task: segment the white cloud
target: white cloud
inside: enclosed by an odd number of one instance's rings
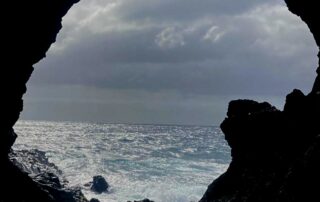
[[[171,49],[181,46],[184,46],[185,44],[184,37],[182,33],[177,30],[177,28],[173,27],[167,27],[158,34],[156,35],[155,42],[160,48]]]
[[[209,41],[215,42],[219,41],[223,36],[225,33],[224,31],[220,31],[222,30],[217,26],[212,26],[207,32],[204,36],[203,39],[206,40],[211,40]]]
[[[263,5],[257,7],[249,12],[240,15],[235,18],[235,23],[242,25],[247,24],[247,27],[241,27],[240,25],[238,29],[245,29],[250,26],[256,34],[255,37],[255,41],[252,47],[258,50],[264,49],[267,54],[272,53],[275,55],[286,57],[291,57],[298,54],[305,50],[315,46],[312,36],[308,29],[307,25],[303,23],[299,17],[294,15],[289,12],[286,6],[282,4],[274,5],[263,4]],[[307,38],[306,35],[310,35]]]

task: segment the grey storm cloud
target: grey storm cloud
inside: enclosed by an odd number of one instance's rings
[[[81,0],[67,15],[63,21],[63,28],[56,42],[49,51],[46,58],[38,64],[30,82],[26,102],[25,116],[34,119],[59,120],[82,120],[114,122],[156,123],[203,124],[219,123],[224,117],[228,101],[238,98],[267,99],[279,107],[283,104],[284,96],[294,88],[299,88],[306,92],[311,88],[315,76],[317,47],[307,27],[300,19],[289,12],[282,1],[274,0],[264,1],[236,0]]]
[[[253,1],[249,0],[233,1],[235,0],[203,0],[199,1],[193,0],[161,0],[163,1],[155,0],[124,0],[122,1],[118,1],[121,6],[115,7],[115,13],[119,14],[121,18],[126,20],[131,19],[138,19],[142,20],[147,19],[151,19],[154,21],[167,21],[171,22],[174,21],[187,22],[192,21],[199,18],[216,16],[219,15],[236,15],[240,13],[244,12],[251,8],[266,2],[262,0]],[[275,0],[270,0],[269,3],[278,2]]]
[[[184,93],[225,94],[232,94],[283,93],[296,86],[305,89],[310,88],[313,77],[316,49],[314,42],[306,26],[295,16],[288,12],[286,7],[276,1],[236,1],[205,0],[201,1],[189,0],[126,0],[120,1],[84,0],[78,6],[73,9],[64,23],[65,28],[62,32],[58,41],[49,53],[48,58],[42,62],[33,79],[34,83],[50,83],[90,85],[105,88],[156,90],[176,90]]]

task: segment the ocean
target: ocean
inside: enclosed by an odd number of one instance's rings
[[[38,149],[45,152],[50,162],[54,163],[62,170],[65,177],[69,182],[71,186],[77,186],[84,187],[83,191],[87,198],[96,198],[103,202],[125,202],[129,200],[140,200],[146,198],[159,202],[189,202],[198,201],[206,190],[208,185],[228,168],[230,161],[230,150],[219,127],[198,126],[150,125],[118,124],[83,123],[69,122],[27,121],[19,121],[14,128],[19,137],[13,147],[18,150],[27,149]],[[83,185],[91,181],[94,175],[103,175],[110,185],[110,192],[98,195],[87,189]]]

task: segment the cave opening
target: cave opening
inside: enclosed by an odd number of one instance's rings
[[[21,119],[44,121],[18,124],[17,129],[21,134],[16,146],[24,148],[26,143],[46,151],[59,167],[70,166],[74,169],[80,168],[89,173],[82,181],[75,176],[72,170],[66,169],[66,174],[73,180],[73,185],[84,184],[87,179],[107,168],[110,181],[116,183],[129,172],[134,173],[118,186],[123,197],[127,197],[126,193],[137,191],[138,197],[158,197],[156,201],[185,200],[198,200],[208,184],[216,177],[225,171],[230,160],[228,156],[230,152],[221,134],[214,126],[219,124],[225,116],[227,104],[230,100],[237,98],[249,98],[259,100],[267,100],[282,109],[285,94],[297,87],[307,92],[311,88],[317,61],[315,59],[317,49],[306,25],[288,11],[284,4],[274,2],[239,6],[221,5],[214,1],[206,1],[197,4],[167,1],[148,3],[144,1],[82,1],[73,8],[64,19],[64,26],[56,42],[51,48],[46,59],[38,64],[29,85],[29,90],[25,98],[25,108]],[[149,144],[140,150],[139,146],[149,140],[155,148],[161,139],[150,140],[140,139],[135,134],[142,130],[147,135],[150,124],[157,126],[151,130],[168,130],[157,133],[167,140],[167,150],[158,150],[152,160],[142,161],[151,149]],[[162,186],[155,186],[169,169],[173,170],[172,175],[182,172],[187,177],[191,169],[199,173],[191,184],[197,184],[190,189],[187,178],[174,181],[167,180]],[[82,138],[104,133],[116,134],[125,133],[129,134],[120,138],[99,136],[99,141],[103,142],[110,141],[125,152],[118,156],[107,151],[115,148],[110,145],[100,145]],[[192,136],[204,131],[211,136],[220,134],[222,138],[218,140],[221,151],[210,148],[210,144],[217,144],[213,139],[207,142],[198,142],[198,148],[188,144],[199,139]],[[177,151],[180,139],[171,139],[163,134],[179,131],[188,136],[182,151]],[[79,142],[75,147],[59,143],[60,147],[57,152],[50,146],[60,134],[68,138],[60,140]],[[76,150],[86,152],[91,149],[96,152],[83,154],[84,158],[66,160],[63,156],[66,148],[70,148],[67,155],[80,155]],[[184,158],[200,158],[195,155],[201,155],[204,160],[195,164],[179,161]],[[216,160],[210,161],[201,147],[209,149]],[[37,134],[28,126],[45,124],[42,129],[35,127]],[[138,182],[150,187],[147,194],[142,191],[147,188],[138,186]],[[164,155],[170,160],[165,162],[165,170],[161,165]],[[87,166],[91,164],[102,164],[104,168]],[[175,191],[164,190],[165,184]],[[115,123],[115,126],[107,126],[103,123]],[[97,123],[102,123],[98,128],[92,128]],[[129,124],[130,128],[124,128],[122,124]],[[176,182],[188,185],[179,187]],[[149,175],[148,181],[140,179]],[[209,6],[218,6],[218,11]],[[208,165],[213,166],[216,170],[209,169]],[[136,153],[128,153],[132,148]],[[30,141],[39,140],[39,144]],[[185,195],[195,190],[190,196]],[[165,195],[173,197],[168,200]],[[30,139],[33,133],[36,138]],[[104,154],[104,158],[96,157]],[[23,135],[28,135],[29,141]],[[128,171],[128,165],[133,169]],[[40,144],[48,148],[41,148]]]

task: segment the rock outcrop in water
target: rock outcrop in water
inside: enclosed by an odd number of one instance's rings
[[[132,201],[134,202],[155,202],[148,199],[142,199],[144,200],[136,201]],[[127,201],[130,202],[131,202],[131,201]]]
[[[109,185],[103,176],[99,175],[93,177],[93,181],[89,183],[88,183],[84,186],[89,186],[91,191],[92,191],[98,194],[102,194],[104,192],[108,192]]]
[[[260,103],[248,100],[240,100],[232,101],[229,105],[227,117],[220,126],[228,143],[232,149],[232,161],[227,171],[211,184],[200,202],[287,202],[320,201],[319,189],[320,174],[320,79],[318,74],[313,88],[310,94],[305,95],[299,90],[295,90],[287,96],[285,106],[283,111],[278,110],[274,107],[267,103]],[[316,1],[292,0],[286,0],[289,10],[300,17],[306,22],[314,36],[318,46],[320,45],[319,12],[320,9]],[[318,67],[317,73],[320,74],[320,68]]]
[[[73,190],[66,187],[55,174],[42,170],[40,164],[46,163],[40,152],[20,152],[20,155],[15,154],[11,154],[11,160],[7,157],[17,136],[13,130],[13,126],[18,119],[19,115],[23,108],[23,102],[22,97],[26,90],[26,84],[33,70],[33,65],[45,57],[46,52],[55,40],[57,34],[62,27],[61,22],[63,17],[74,3],[80,0],[44,0],[10,1],[1,1],[2,10],[1,15],[2,20],[1,27],[1,34],[2,38],[1,43],[1,57],[3,65],[1,69],[0,90],[1,97],[0,102],[1,111],[0,120],[0,176],[1,180],[0,199],[1,202],[30,202],[39,201],[43,202],[52,201],[87,201],[83,196],[79,190]],[[41,172],[37,173],[38,168]]]

